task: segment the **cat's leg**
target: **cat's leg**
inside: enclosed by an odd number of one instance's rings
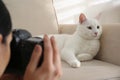
[[[94,57],[90,54],[86,53],[82,53],[77,55],[77,59],[80,61],[85,61],[90,60]]]
[[[69,64],[70,66],[75,68],[80,67],[81,63],[80,62],[75,56],[74,52],[73,51],[63,50],[61,52],[61,56],[62,60],[63,60]]]

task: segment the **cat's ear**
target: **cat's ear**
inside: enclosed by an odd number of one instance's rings
[[[79,23],[81,23],[81,24],[85,21],[86,21],[87,18],[86,17],[82,12],[79,17]]]

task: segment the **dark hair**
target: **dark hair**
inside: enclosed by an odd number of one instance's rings
[[[3,0],[0,0],[0,35],[1,33],[3,37],[3,41],[1,42],[5,43],[6,41],[6,37],[8,36],[12,29],[12,24],[10,15],[8,10],[2,1]]]

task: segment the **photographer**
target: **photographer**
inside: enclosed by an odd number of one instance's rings
[[[46,34],[44,37],[44,59],[42,65],[39,67],[37,67],[39,61],[39,57],[40,57],[42,52],[42,48],[38,45],[36,45],[33,52],[29,63],[25,72],[25,74],[23,78],[25,80],[55,80],[59,79],[59,76],[60,78],[62,72],[61,69],[61,63],[59,54],[56,44],[54,37],[51,37],[50,40]],[[0,78],[1,76],[0,80],[3,80],[2,76],[9,62],[10,58],[10,43],[12,39],[12,25],[10,16],[8,11],[2,1],[3,0],[0,0]]]

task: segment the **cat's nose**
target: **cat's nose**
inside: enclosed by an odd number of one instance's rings
[[[97,32],[93,33],[97,36],[98,33]]]

